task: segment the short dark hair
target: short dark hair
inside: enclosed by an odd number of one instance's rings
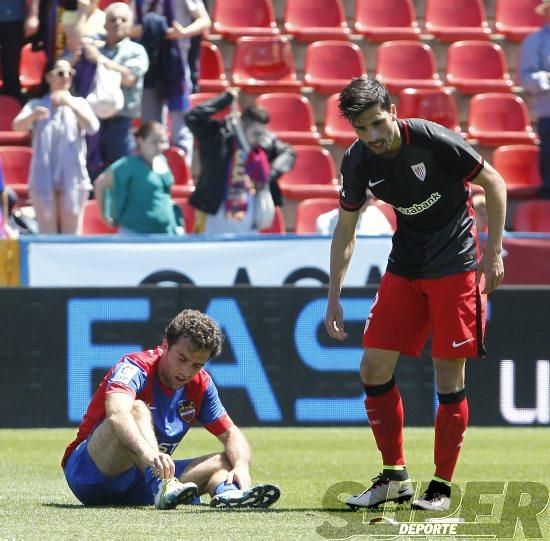
[[[137,129],[135,130],[134,135],[137,138],[144,139],[148,137],[154,130],[159,129],[164,129],[163,125],[159,122],[154,120],[148,120],[141,123]]]
[[[390,97],[387,89],[380,81],[363,76],[353,79],[341,92],[339,96],[339,108],[342,115],[352,122],[358,118],[365,110],[378,105],[384,110],[390,111]]]
[[[263,124],[268,124],[270,118],[267,110],[262,107],[256,106],[252,106],[247,108],[242,112],[241,119],[243,123],[255,122]]]
[[[210,357],[215,357],[221,354],[224,337],[218,325],[207,315],[197,310],[187,309],[181,312],[173,319],[165,330],[164,337],[167,343],[169,349],[173,345],[183,336],[187,338],[200,350],[207,350],[211,352]]]

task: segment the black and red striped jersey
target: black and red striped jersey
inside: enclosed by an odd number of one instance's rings
[[[341,165],[341,178],[340,205],[344,210],[353,211],[360,209],[366,201],[369,191],[377,198],[393,205],[397,218],[397,228],[392,240],[393,244],[387,268],[392,273],[411,278],[434,278],[475,269],[477,265],[477,236],[470,194],[470,181],[476,177],[485,165],[482,157],[458,135],[438,124],[420,119],[397,119],[398,125],[401,134],[402,144],[396,155],[390,158],[375,155],[359,139],[347,149]]]

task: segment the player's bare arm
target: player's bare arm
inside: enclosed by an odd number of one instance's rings
[[[477,278],[479,282],[482,273],[485,277],[485,285],[483,293],[490,293],[496,289],[503,279],[504,271],[502,256],[502,241],[506,212],[506,189],[505,182],[498,172],[486,162],[484,168],[472,182],[484,188],[486,200],[488,219],[488,237],[485,249],[479,265]]]
[[[348,337],[344,330],[343,311],[340,301],[340,294],[347,269],[351,260],[355,245],[355,230],[360,213],[360,209],[354,212],[350,212],[340,209],[338,221],[333,236],[331,245],[330,268],[330,277],[327,309],[325,319],[325,326],[328,333],[331,337],[341,341]]]
[[[130,395],[120,392],[107,394],[105,402],[106,419],[120,443],[130,454],[134,459],[137,466],[142,470],[149,465],[160,479],[169,479],[174,477],[175,469],[174,463],[170,455],[160,452],[158,448],[152,447],[140,430],[133,415],[134,398]]]
[[[223,443],[225,454],[232,468],[229,472],[225,483],[230,484],[236,482],[242,490],[248,489],[251,485],[251,480],[249,470],[249,466],[251,459],[251,453],[250,446],[246,438],[240,429],[236,426],[233,426],[217,437]]]

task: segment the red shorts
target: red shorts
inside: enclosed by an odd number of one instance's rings
[[[484,355],[483,338],[485,326],[486,298],[475,283],[475,270],[439,278],[429,279],[410,279],[387,272],[382,278],[379,289],[366,322],[362,346],[382,349],[399,351],[408,355],[419,356],[430,333],[432,334],[432,356],[438,358],[452,358],[475,357]]]

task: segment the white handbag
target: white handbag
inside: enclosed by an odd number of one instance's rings
[[[264,229],[269,227],[272,225],[275,215],[275,207],[271,193],[268,185],[265,186],[257,191],[254,198],[254,227],[257,229]]]
[[[115,116],[122,108],[124,104],[124,97],[121,88],[121,74],[113,70],[107,68],[102,62],[98,62],[97,66],[92,90],[86,99],[97,117],[101,119],[106,119]]]

